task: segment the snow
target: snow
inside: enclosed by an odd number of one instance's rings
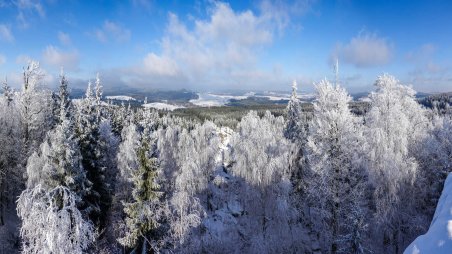
[[[368,97],[367,96],[365,97],[359,98],[358,101],[365,102],[371,102],[372,100]]]
[[[153,108],[157,109],[162,110],[174,111],[175,109],[184,108],[186,108],[183,106],[170,104],[166,103],[159,102],[155,102],[153,103],[149,103],[141,105],[146,108]]]
[[[444,254],[448,254],[452,253],[452,172],[446,179],[443,191],[438,203],[436,210],[429,229],[427,233],[416,238],[408,247],[403,254],[422,254],[427,253]]]
[[[113,100],[131,101],[136,101],[136,99],[132,97],[123,95],[119,95],[117,96],[106,96],[106,99]]]
[[[222,106],[226,104],[232,99],[236,99],[238,100],[245,99],[249,96],[246,94],[242,96],[224,95],[219,95],[211,93],[198,93],[198,99],[193,99],[189,101],[191,103],[198,106],[203,107]]]
[[[191,103],[197,106],[203,107],[222,106],[230,102],[231,99],[240,100],[246,99],[249,97],[253,97],[266,98],[271,101],[290,100],[290,94],[281,94],[273,92],[267,92],[263,95],[258,95],[254,92],[248,92],[241,95],[231,95],[208,93],[198,93],[198,99],[193,99],[189,101]],[[298,97],[302,100],[309,100],[314,98],[315,94],[299,94]]]
[[[221,127],[217,129],[217,132],[220,137],[219,152],[216,156],[215,158],[215,162],[218,164],[223,164],[223,165],[220,166],[224,166],[224,154],[226,153],[229,148],[229,145],[231,137],[233,133],[233,131],[231,128],[227,127]]]

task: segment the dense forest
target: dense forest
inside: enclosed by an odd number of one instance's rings
[[[316,98],[311,106],[304,106],[297,97],[297,84],[293,84],[293,94],[284,112],[250,111],[239,119],[210,122],[207,117],[190,118],[190,114],[168,114],[148,109],[109,104],[102,100],[102,82],[98,76],[93,84],[89,83],[83,99],[71,100],[68,78],[61,72],[58,92],[53,92],[43,86],[43,74],[37,62],[30,62],[23,72],[22,89],[14,91],[4,82],[0,105],[0,253],[320,253],[400,253],[418,236],[428,229],[445,179],[452,166],[452,110],[442,102],[426,101],[423,106],[415,98],[416,91],[389,75],[378,76],[375,82],[375,91],[369,95],[370,106],[359,114],[349,108],[352,99],[338,81],[322,80],[316,84]]]

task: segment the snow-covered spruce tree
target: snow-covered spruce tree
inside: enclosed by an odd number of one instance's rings
[[[285,137],[296,142],[303,141],[306,139],[307,133],[307,125],[306,116],[303,114],[301,101],[298,99],[297,92],[297,85],[296,81],[293,81],[292,88],[292,93],[286,109],[287,111],[287,117],[286,126],[284,132]]]
[[[6,104],[8,107],[13,100],[14,92],[8,84],[7,78],[5,78],[5,80],[2,84],[3,93],[3,97],[4,97],[6,101]]]
[[[16,197],[18,196],[23,189],[23,177],[21,167],[21,156],[17,156],[21,153],[23,143],[22,143],[20,113],[17,106],[17,98],[12,91],[5,80],[3,84],[3,93],[0,97],[0,144],[2,144],[0,147],[0,227],[4,225],[7,222],[5,216],[8,210],[13,210]]]
[[[365,117],[366,131],[365,135],[370,148],[368,155],[368,166],[372,182],[375,188],[374,197],[376,212],[375,217],[379,226],[376,232],[382,238],[380,243],[376,241],[378,246],[384,245],[385,250],[380,251],[398,253],[401,246],[412,239],[404,238],[414,226],[411,220],[415,215],[414,200],[413,196],[415,192],[412,188],[418,168],[418,164],[413,156],[412,151],[425,138],[428,122],[425,115],[425,111],[415,99],[415,92],[412,88],[402,85],[392,76],[386,74],[377,78],[375,85],[378,89],[370,95],[371,108]]]
[[[60,75],[59,88],[59,90],[58,95],[55,96],[54,103],[55,107],[54,114],[56,114],[57,122],[58,123],[62,123],[57,121],[61,120],[63,120],[58,117],[61,115],[61,110],[64,110],[66,114],[66,117],[71,117],[73,116],[72,111],[72,105],[71,101],[69,97],[69,92],[68,87],[69,83],[64,72],[62,68]]]
[[[309,208],[307,201],[307,196],[308,192],[307,188],[311,177],[311,172],[306,157],[306,147],[308,132],[309,120],[313,117],[308,117],[309,112],[303,112],[301,102],[297,96],[297,85],[295,80],[292,86],[292,94],[286,109],[287,113],[286,124],[284,132],[285,137],[292,142],[290,153],[289,165],[291,177],[291,182],[293,186],[293,190],[291,194],[291,202],[299,213],[299,218],[306,226],[306,231],[313,231],[311,228],[312,224],[310,220]],[[305,240],[307,240],[306,245],[310,244],[311,240],[306,237]]]
[[[96,76],[95,87],[95,97],[96,113],[97,121],[101,122],[100,121],[100,120],[102,113],[101,107],[103,91],[103,86],[102,86],[99,74],[98,72]]]
[[[285,137],[290,140],[293,144],[291,152],[290,170],[292,175],[291,180],[294,185],[294,193],[297,195],[296,200],[302,203],[303,197],[306,193],[306,188],[309,175],[309,171],[305,154],[308,132],[308,120],[307,113],[303,113],[301,101],[297,98],[297,84],[294,80],[292,87],[292,94],[287,106],[287,115],[286,124],[284,132]],[[298,204],[303,206],[306,204]]]
[[[148,132],[153,132],[157,130],[159,126],[159,118],[158,111],[150,108],[145,108],[138,110],[136,116],[137,114],[136,120],[138,123],[140,129],[143,130],[147,129]]]
[[[262,119],[253,111],[243,117],[231,139],[231,158],[232,164],[231,171],[234,176],[241,180],[237,187],[238,197],[238,206],[243,209],[238,218],[238,227],[243,238],[241,242],[241,252],[264,253],[278,253],[296,251],[303,251],[303,246],[298,245],[299,241],[293,237],[299,233],[293,210],[289,201],[289,195],[292,189],[289,179],[289,154],[290,144],[284,136],[284,121],[282,117],[276,118],[267,111]]]
[[[27,166],[27,188],[20,196],[17,202],[17,208],[18,214],[22,221],[21,234],[23,241],[23,253],[83,253],[94,241],[96,235],[92,224],[81,211],[85,206],[83,200],[89,192],[90,183],[87,179],[81,161],[81,156],[71,120],[66,117],[63,109],[61,115],[62,122],[56,128],[48,133],[38,152],[36,152],[29,158]]]
[[[127,186],[132,189],[132,194],[126,193],[119,193],[124,207],[125,219],[125,230],[124,235],[117,240],[123,245],[136,251],[141,250],[144,254],[149,247],[158,252],[159,247],[157,241],[159,237],[156,230],[159,226],[159,222],[162,209],[159,200],[161,195],[160,188],[156,181],[159,168],[158,162],[154,152],[154,143],[151,139],[149,130],[145,128],[141,135],[138,133],[134,124],[131,124],[123,130],[123,141],[120,146],[118,157],[119,167],[121,171],[120,180],[122,185],[118,185],[119,190],[130,192],[130,189],[126,189]]]
[[[103,157],[107,155],[105,149],[109,148],[101,145],[106,143],[99,143],[101,118],[100,115],[100,100],[99,96],[101,95],[100,81],[96,80],[96,92],[94,93],[91,87],[91,82],[89,82],[85,97],[78,105],[77,116],[77,124],[76,132],[79,140],[80,148],[82,155],[82,163],[87,173],[87,178],[94,184],[90,194],[86,199],[89,204],[89,210],[87,210],[91,219],[97,226],[104,227],[107,211],[111,203],[111,190],[106,180],[106,171],[111,169]]]
[[[127,122],[127,114],[125,106],[123,102],[120,103],[122,104],[118,106],[114,105],[108,108],[113,111],[109,114],[111,114],[111,118],[112,130],[115,135],[120,136],[125,123]]]
[[[314,117],[310,125],[307,147],[307,156],[313,176],[310,180],[309,185],[311,204],[319,213],[318,219],[319,223],[317,228],[324,242],[324,252],[333,253],[364,253],[363,243],[365,232],[366,211],[365,202],[365,195],[367,179],[363,164],[361,160],[363,153],[364,139],[362,135],[361,120],[350,112],[348,104],[352,99],[343,88],[338,85],[333,85],[326,80],[322,80],[316,87],[317,95],[314,105]]]

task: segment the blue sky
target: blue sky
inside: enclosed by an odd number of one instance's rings
[[[351,92],[368,91],[379,74],[386,73],[394,75],[404,83],[413,85],[416,90],[426,92],[452,91],[452,14],[452,1],[429,1],[324,1],[304,0],[282,1],[230,1],[226,2],[207,0],[183,1],[155,1],[139,0],[125,1],[25,0],[0,0],[0,77],[7,76],[10,84],[20,86],[20,71],[29,59],[38,60],[46,73],[45,83],[51,87],[56,85],[59,71],[62,66],[74,86],[83,86],[99,72],[107,88],[126,86],[157,89],[178,89],[183,88],[200,91],[245,90],[288,90],[293,79],[297,79],[302,91],[311,91],[314,83],[323,78],[333,78],[332,64],[335,58],[339,59],[341,83]]]

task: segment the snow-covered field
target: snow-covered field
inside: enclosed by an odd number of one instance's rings
[[[136,99],[132,97],[123,95],[120,95],[116,96],[106,96],[105,98],[108,100],[114,100],[131,101],[136,101]]]
[[[452,253],[452,174],[449,174],[445,182],[443,191],[437,205],[436,210],[429,229],[427,233],[416,238],[407,248],[403,254],[428,254],[432,253],[437,254],[448,254]]]
[[[267,92],[261,95],[257,95],[253,92],[248,92],[241,95],[231,95],[208,93],[198,93],[198,99],[193,99],[189,101],[191,103],[197,106],[205,107],[218,106],[222,106],[230,102],[231,99],[240,100],[247,99],[245,98],[252,97],[266,98],[271,101],[290,100],[290,94],[286,94],[271,92]],[[298,94],[298,98],[302,100],[309,100],[313,98],[315,94]]]
[[[184,106],[168,104],[169,103],[155,102],[153,103],[149,103],[141,105],[146,108],[153,108],[163,110],[167,110],[172,111],[179,108],[185,108]]]
[[[219,95],[211,93],[198,93],[198,99],[193,99],[189,101],[191,103],[198,106],[205,107],[218,106],[222,106],[228,103],[231,99],[235,99],[239,100],[241,99],[245,99],[249,96],[247,95],[240,96],[226,95]]]

